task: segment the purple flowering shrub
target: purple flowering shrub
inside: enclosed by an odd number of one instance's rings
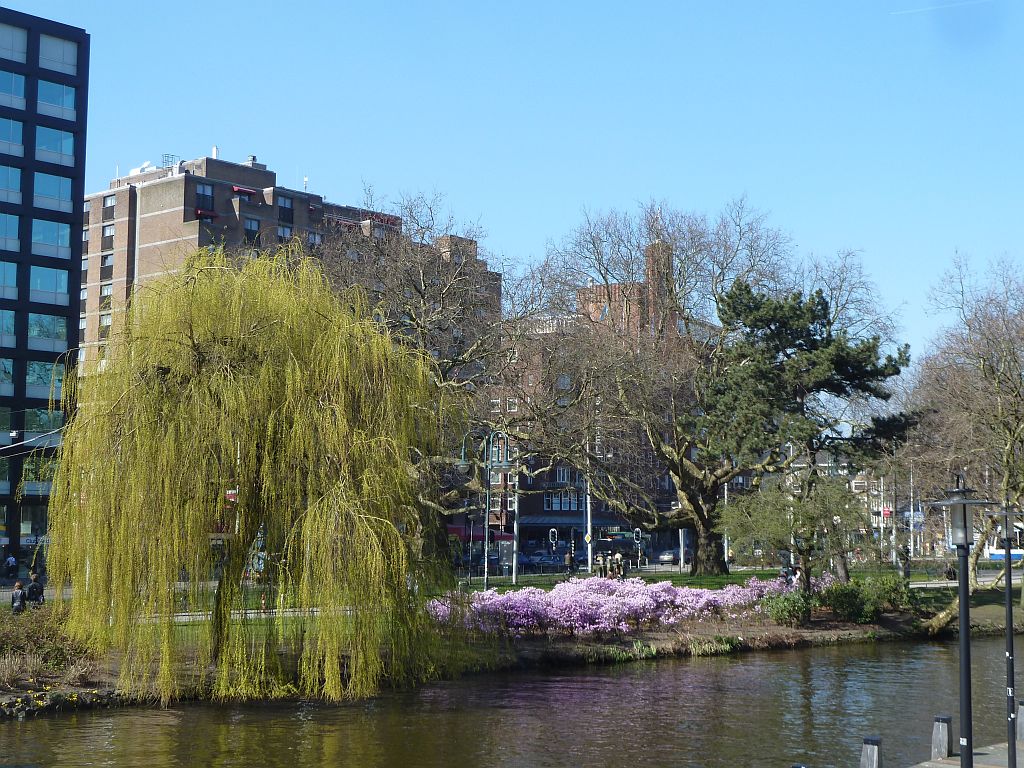
[[[470,628],[487,633],[508,633],[516,636],[554,634],[565,634],[582,636],[613,633],[625,633],[656,626],[670,626],[684,620],[735,617],[752,610],[761,599],[790,591],[784,579],[749,579],[744,586],[732,585],[716,590],[674,586],[668,581],[647,583],[637,577],[620,581],[594,577],[568,580],[547,591],[529,587],[500,594],[492,590],[475,593],[469,598],[465,621]],[[454,615],[450,599],[432,601],[429,609],[440,623],[451,621]]]

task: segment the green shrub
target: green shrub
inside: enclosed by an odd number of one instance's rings
[[[761,601],[762,608],[775,623],[786,626],[799,626],[805,624],[809,621],[814,601],[811,595],[798,590],[791,592],[766,598]]]
[[[909,581],[897,574],[893,573],[866,579],[863,583],[862,588],[866,605],[870,606],[878,613],[885,610],[909,610],[913,608],[915,603],[915,595],[909,585]]]
[[[873,621],[876,616],[872,610],[868,608],[861,585],[856,582],[833,584],[822,593],[821,602],[828,608],[841,620],[865,623]]]
[[[82,644],[71,640],[53,618],[50,603],[38,608],[32,608],[16,616],[7,611],[0,617],[0,653],[7,653],[22,656],[28,655],[38,658],[39,671],[59,672],[74,660],[90,656],[89,649]]]

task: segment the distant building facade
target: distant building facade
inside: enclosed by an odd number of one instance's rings
[[[79,328],[82,336],[79,361],[101,360],[105,355],[105,346],[118,312],[124,309],[135,286],[180,268],[189,254],[200,247],[222,245],[229,249],[267,247],[297,238],[314,247],[334,228],[354,229],[372,238],[401,230],[401,220],[396,216],[328,202],[320,195],[278,186],[276,173],[252,156],[240,164],[209,156],[185,162],[166,156],[161,168],[146,164],[111,182],[107,190],[85,196],[85,216],[81,233],[82,249]]]
[[[73,289],[82,252],[78,232],[82,218],[84,183],[90,42],[85,30],[23,13],[0,8],[0,545],[15,553],[35,546],[46,533],[53,450],[58,443],[63,414],[48,410],[51,393],[58,401],[68,353],[77,346],[78,299]]]

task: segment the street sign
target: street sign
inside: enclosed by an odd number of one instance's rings
[[[584,539],[585,543],[590,544],[592,540],[592,537],[589,533],[584,536]]]

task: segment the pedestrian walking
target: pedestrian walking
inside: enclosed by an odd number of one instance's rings
[[[11,596],[12,613],[17,614],[23,613],[26,610],[27,596],[21,581],[16,581]]]
[[[603,554],[598,554],[595,559],[596,570],[598,576],[603,578],[605,575],[605,563]]]
[[[26,594],[26,598],[30,606],[34,608],[41,607],[44,603],[44,590],[43,586],[39,581],[39,575],[34,572],[30,574],[30,582],[25,590]]]
[[[615,565],[615,577],[621,580],[624,576],[623,569],[623,557],[621,552],[617,552],[614,557]]]
[[[17,561],[13,553],[10,553],[5,561],[5,566],[8,578],[16,578],[18,569],[17,566]]]
[[[566,575],[571,575],[573,570],[573,558],[571,550],[570,550],[565,553],[564,558],[564,564],[566,571]]]

